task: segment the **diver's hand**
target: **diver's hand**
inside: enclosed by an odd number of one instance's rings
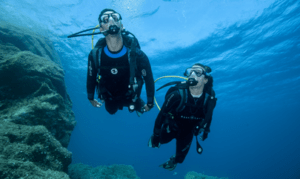
[[[147,112],[151,110],[151,107],[150,109],[146,103],[144,106],[144,112]]]
[[[150,111],[153,107],[153,103],[151,107],[147,104],[145,104],[144,107],[144,111],[146,112]]]
[[[100,108],[102,105],[102,103],[97,101],[96,99],[92,100],[89,100],[91,104],[95,107],[96,107]]]
[[[160,143],[159,141],[160,137],[161,136],[153,134],[150,138],[148,144],[149,147],[155,148],[159,148],[161,144]]]
[[[200,138],[203,142],[208,136],[208,132],[204,131],[202,136]]]

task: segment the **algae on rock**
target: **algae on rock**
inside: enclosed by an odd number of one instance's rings
[[[69,164],[71,163],[72,155],[67,149],[61,146],[60,142],[55,139],[44,126],[35,126],[17,125],[6,120],[0,120],[0,178],[19,178],[29,176],[32,178],[62,178],[69,179],[68,175],[65,173]]]
[[[72,103],[66,89],[64,78],[64,72],[61,66],[60,60],[49,40],[34,33],[27,29],[16,27],[5,22],[0,22],[0,128],[0,178],[20,178],[24,177],[33,178],[70,178],[66,173],[72,158],[72,154],[66,148],[69,143],[71,134],[76,124],[74,114],[72,110]]]
[[[193,172],[195,171],[191,171],[189,172],[185,175],[184,179],[229,179],[226,177],[221,177],[221,178],[214,176],[208,176],[201,173]]]
[[[121,179],[119,178],[126,179],[139,179],[132,165],[119,165],[101,166],[93,167],[83,164],[78,163],[80,164],[70,164],[68,172],[71,179],[88,179],[92,178],[103,179]]]

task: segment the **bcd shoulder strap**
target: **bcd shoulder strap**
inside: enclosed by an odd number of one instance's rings
[[[178,90],[181,97],[181,100],[179,105],[176,110],[176,112],[180,112],[183,111],[188,101],[188,89],[184,88],[185,89],[179,88]],[[207,100],[210,95],[207,93],[205,93],[204,106],[206,106]]]
[[[126,40],[132,40],[131,45],[131,46],[128,50],[128,60],[130,68],[130,84],[134,84],[134,79],[137,68],[136,61],[136,43],[134,39],[135,38],[127,39],[126,37]],[[102,51],[103,47],[96,46],[92,51],[93,60],[98,73],[99,74],[100,74],[101,56]]]
[[[92,51],[93,60],[96,68],[97,70],[98,75],[100,75],[100,71],[101,59],[102,48],[98,47],[95,47]],[[97,53],[99,50],[98,57],[97,59]]]
[[[130,71],[130,76],[129,83],[133,91],[133,101],[134,103],[137,98],[137,94],[138,84],[136,77],[137,64],[136,63],[136,53],[137,43],[134,38],[131,38],[127,37],[129,38],[124,38],[125,41],[128,46],[128,41],[132,40],[131,41],[130,48],[128,48],[128,59]],[[93,60],[95,65],[95,67],[97,70],[98,75],[100,75],[101,63],[101,55],[103,47],[103,46],[96,46],[95,47],[92,51]],[[105,91],[105,87],[101,88],[99,88],[98,94],[103,93],[101,92]],[[99,82],[100,76],[97,78],[97,82]],[[98,45],[98,43],[101,39],[97,42]],[[99,42],[101,43],[103,44],[103,42]]]
[[[129,80],[131,85],[135,84],[135,79],[134,81],[136,70],[137,70],[136,59],[136,46],[134,38],[130,39],[132,40],[130,49],[128,51],[128,57],[130,68],[130,80]]]
[[[207,109],[206,110],[205,117],[201,124],[201,127],[205,129],[205,130],[209,130],[210,125],[212,118],[213,111],[216,104],[217,98],[215,98],[215,93],[213,89],[211,87],[211,95],[207,95],[210,97],[210,103],[207,104],[203,103],[205,104]]]
[[[180,103],[176,109],[176,112],[180,112],[184,110],[185,107],[188,102],[188,89],[186,88],[178,88],[179,93],[181,97]],[[214,96],[215,94],[212,88],[211,91],[211,95],[207,93],[205,93],[204,106],[205,107],[207,107],[207,103],[209,96],[212,99],[214,99]],[[206,111],[208,112],[208,108]],[[203,120],[206,121],[208,120]]]
[[[178,88],[179,93],[181,97],[180,103],[176,109],[176,112],[180,112],[184,110],[185,106],[186,102],[187,104],[188,96],[187,97],[188,93],[187,88]]]

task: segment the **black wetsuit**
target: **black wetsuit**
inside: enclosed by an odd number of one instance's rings
[[[188,92],[188,101],[184,109],[180,112],[176,112],[176,109],[180,103],[181,97],[177,89],[166,96],[166,98],[161,110],[156,119],[154,129],[154,134],[160,137],[160,143],[163,144],[170,142],[174,137],[176,140],[176,152],[175,163],[182,163],[184,160],[190,148],[192,142],[193,136],[196,132],[196,126],[200,127],[201,122],[205,119],[206,108],[204,105],[205,93],[202,94],[200,98],[195,98],[191,96],[190,92]],[[174,117],[172,120],[168,114],[171,113]],[[206,104],[210,103],[209,99]],[[208,131],[210,126],[207,126]]]
[[[130,67],[128,58],[128,54],[130,50],[130,44],[125,43],[122,50],[123,52],[125,47],[126,53],[114,58],[110,57],[107,53],[111,53],[104,50],[105,48],[108,49],[105,42],[104,44],[100,45],[101,55],[100,75],[101,77],[100,82],[100,86],[105,88],[105,107],[107,111],[111,114],[116,113],[118,109],[122,109],[124,105],[125,106],[129,106],[132,102],[132,97],[128,93],[128,88],[130,76]],[[139,97],[142,89],[143,82],[144,80],[146,84],[147,100],[147,104],[153,106],[154,94],[154,83],[153,76],[151,68],[150,63],[147,57],[140,49],[136,48],[135,50],[136,64],[136,69],[135,76],[137,80],[140,85],[137,91],[138,97]],[[92,50],[88,58],[88,64],[87,87],[88,99],[93,101],[95,89],[97,85],[96,79],[98,71],[94,63]],[[141,107],[139,102],[140,98],[136,101],[137,108]],[[97,59],[99,56],[99,52],[97,52]]]

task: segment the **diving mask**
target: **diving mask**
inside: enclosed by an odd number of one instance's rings
[[[109,22],[109,18],[112,17],[112,18],[115,22],[119,22],[117,21],[122,20],[122,18],[120,14],[118,13],[112,13],[108,14],[103,14],[100,18],[100,22],[106,23],[105,24]]]
[[[205,75],[207,75],[205,71],[201,68],[190,68],[186,69],[186,70],[184,74],[184,76],[188,76],[187,77],[191,76],[193,72],[197,75],[195,76],[201,77],[203,75],[207,76]]]

